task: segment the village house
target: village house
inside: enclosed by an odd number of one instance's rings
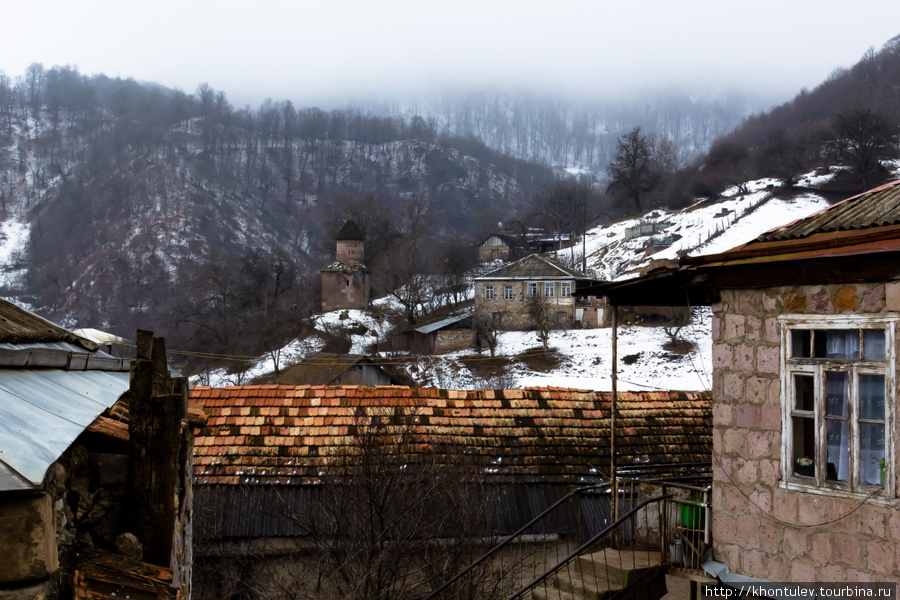
[[[474,309],[470,307],[449,313],[422,319],[416,324],[391,334],[386,343],[379,345],[380,349],[388,351],[407,351],[422,354],[438,354],[469,349],[476,345],[476,334],[473,323]]]
[[[73,334],[13,304],[0,300],[0,555],[0,598],[17,600],[120,596],[189,599],[191,591],[191,497],[190,474],[192,429],[203,421],[199,412],[188,420],[186,381],[167,377],[164,346],[147,332],[139,333],[139,359],[117,358],[101,351],[96,343]]]
[[[507,330],[528,329],[534,325],[528,311],[528,302],[537,299],[546,303],[556,325],[562,328],[577,326],[586,327],[596,327],[603,323],[603,309],[590,302],[578,303],[573,295],[578,289],[596,282],[584,274],[566,267],[554,260],[538,254],[533,254],[475,278],[475,313],[491,319],[498,328]]]
[[[762,235],[748,243],[721,254],[683,258],[679,267],[658,270],[636,280],[600,285],[585,292],[607,295],[610,304],[711,305],[713,313],[713,559],[707,568],[726,583],[739,576],[774,582],[900,581],[900,470],[898,466],[900,433],[897,404],[898,326],[900,319],[900,182],[892,182]]]
[[[508,235],[495,233],[491,235],[479,245],[478,254],[478,258],[479,262],[488,262],[497,260],[501,260],[507,262],[521,258],[527,253],[529,249],[527,245],[518,239]]]
[[[336,260],[321,269],[322,298],[322,312],[343,309],[368,309],[370,296],[369,273],[364,261],[364,243],[365,237],[362,231],[354,221],[348,220],[336,235]]]
[[[334,490],[349,489],[353,495],[367,493],[371,476],[389,478],[390,485],[379,479],[374,487],[407,490],[396,502],[422,491],[411,486],[434,469],[456,473],[450,496],[432,497],[416,521],[450,513],[432,508],[477,489],[487,503],[464,501],[465,514],[483,512],[487,519],[474,529],[467,523],[454,522],[437,547],[444,555],[460,544],[447,544],[447,536],[467,543],[514,530],[581,487],[589,490],[533,540],[549,542],[548,552],[565,546],[567,532],[574,539],[603,529],[610,521],[610,492],[596,490],[608,481],[613,443],[620,475],[652,479],[704,477],[709,473],[711,413],[707,392],[619,392],[614,435],[610,435],[612,393],[557,388],[481,391],[462,391],[427,388],[336,386],[194,387],[190,398],[210,414],[206,425],[196,430],[195,472],[197,567],[207,585],[199,597],[222,597],[251,582],[265,556],[271,566],[287,555],[304,557],[315,540],[321,554],[328,543],[316,535],[322,497],[331,515],[346,498],[333,498]],[[389,438],[399,443],[390,447],[394,469],[387,468],[380,452]],[[299,587],[317,582],[318,578],[304,575],[290,597],[301,597]],[[240,571],[241,558],[251,563],[253,570]],[[221,574],[245,572],[244,580]],[[270,582],[278,579],[271,570],[263,577]],[[413,512],[422,502],[411,502],[408,509]],[[480,545],[475,557],[488,547]]]

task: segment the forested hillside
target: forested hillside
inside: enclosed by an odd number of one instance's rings
[[[812,90],[804,90],[792,100],[764,113],[753,116],[731,133],[716,140],[707,155],[680,174],[683,194],[716,197],[726,187],[760,177],[777,178],[785,189],[798,185],[798,175],[815,168],[841,168],[841,176],[833,179],[829,185],[836,199],[850,192],[869,189],[891,176],[884,162],[900,156],[900,36],[896,36],[877,51],[871,49],[852,68],[835,70],[826,80]]]
[[[49,317],[75,325],[109,328],[126,334],[138,324],[236,353],[260,350],[242,347],[251,331],[270,329],[278,312],[299,316],[317,307],[318,270],[333,251],[332,235],[347,216],[355,217],[367,233],[373,270],[390,253],[417,258],[422,269],[437,268],[440,251],[458,241],[470,241],[487,232],[554,178],[550,169],[501,155],[475,140],[440,136],[421,119],[368,117],[353,111],[296,110],[290,102],[267,102],[257,110],[234,110],[224,95],[202,85],[193,95],[125,80],[82,76],[75,69],[32,66],[22,79],[0,78],[0,208],[6,230],[25,222],[31,235],[7,266],[5,295],[27,300]]]

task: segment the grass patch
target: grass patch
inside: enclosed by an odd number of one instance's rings
[[[499,375],[504,374],[509,366],[511,361],[506,357],[492,357],[488,355],[468,355],[458,358],[459,362],[469,369],[474,376],[478,378],[485,379]]]
[[[551,348],[545,351],[543,347],[536,347],[525,350],[516,357],[527,365],[532,371],[543,372],[554,370],[562,362],[562,358],[556,349]]]

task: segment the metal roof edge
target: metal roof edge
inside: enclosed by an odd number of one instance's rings
[[[105,353],[91,353],[40,344],[36,344],[12,349],[6,345],[0,345],[0,367],[51,368],[62,369],[72,371],[102,371],[125,372],[129,371],[132,359],[114,357]]]

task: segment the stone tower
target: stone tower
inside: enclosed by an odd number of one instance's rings
[[[335,236],[336,244],[336,260],[322,269],[322,312],[348,308],[367,309],[369,302],[369,273],[364,262],[364,235],[356,223],[349,219]]]

